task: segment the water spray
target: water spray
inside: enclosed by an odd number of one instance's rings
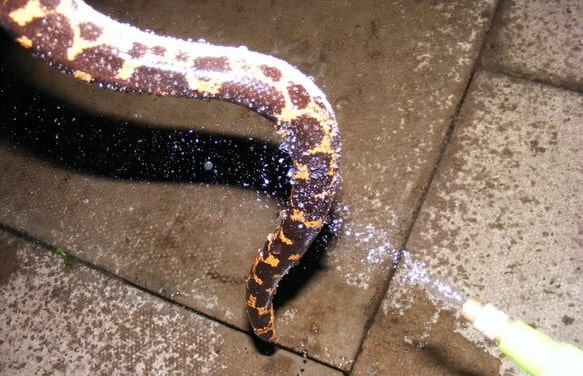
[[[449,308],[461,312],[461,317],[496,344],[499,351],[507,356],[523,370],[534,376],[583,376],[583,350],[573,345],[563,342],[557,341],[540,331],[520,320],[511,320],[507,314],[490,304],[485,304],[474,298],[467,298],[452,284],[442,277],[429,271],[423,262],[412,259],[409,251],[403,251],[401,262],[401,266],[406,272],[401,276],[400,281],[405,284],[422,285],[428,297],[434,301],[439,301]]]

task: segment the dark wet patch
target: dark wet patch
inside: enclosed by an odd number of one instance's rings
[[[245,137],[227,136],[200,131],[151,126],[90,113],[47,94],[35,87],[27,85],[23,79],[9,69],[10,63],[0,66],[0,81],[3,89],[0,93],[2,108],[0,116],[0,140],[9,144],[12,148],[44,160],[59,167],[108,178],[151,181],[194,182],[239,186],[263,192],[286,201],[289,196],[290,189],[287,173],[291,166],[290,157],[276,145]],[[12,43],[8,38],[1,38],[0,48]],[[174,81],[177,77],[162,77],[167,81]]]
[[[2,234],[0,237],[0,286],[4,284],[9,278],[12,273],[16,271],[18,266],[17,261],[16,252],[18,247],[12,242],[7,240],[7,237]]]

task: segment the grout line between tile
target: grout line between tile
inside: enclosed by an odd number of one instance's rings
[[[510,77],[511,78],[529,82],[540,85],[565,91],[572,92],[578,94],[583,94],[583,92],[571,87],[553,84],[547,81],[541,79],[537,79],[532,77],[528,77],[520,74],[516,72],[503,69],[498,69],[494,66],[482,65],[479,70],[488,72],[493,74]]]
[[[397,249],[405,249],[420,212],[425,202],[426,198],[450,140],[459,117],[459,115],[470,89],[475,75],[480,69],[479,61],[485,44],[498,11],[500,3],[499,0],[494,6],[488,25],[479,44],[479,50],[474,59],[467,81],[460,99],[455,107],[447,130],[443,138],[439,152],[428,178],[421,196],[412,214],[411,221],[406,231],[404,231],[404,237],[401,244]],[[387,280],[380,291],[379,295],[376,299],[375,306],[365,325],[365,329],[364,334],[361,338],[354,360],[348,374],[351,374],[363,350],[364,343],[368,337],[368,334],[382,305],[383,300],[390,286],[394,273]],[[401,254],[399,254],[395,270],[401,265]]]

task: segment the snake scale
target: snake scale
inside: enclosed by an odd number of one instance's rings
[[[291,184],[291,193],[286,208],[280,215],[279,224],[258,252],[247,279],[246,310],[255,334],[263,340],[273,342],[277,339],[273,301],[279,281],[297,264],[321,229],[340,181],[339,164],[341,149],[340,135],[334,113],[324,94],[309,78],[287,63],[274,57],[250,51],[243,47],[227,47],[157,35],[114,20],[78,0],[2,0],[0,11],[0,23],[15,39],[19,44],[56,67],[71,74],[78,79],[112,89],[164,96],[215,99],[242,105],[270,120],[281,140],[281,149],[290,155],[293,165],[288,174]]]

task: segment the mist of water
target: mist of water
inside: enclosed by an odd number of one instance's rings
[[[409,251],[403,250],[400,265],[401,270],[399,282],[405,285],[416,285],[423,289],[430,300],[441,305],[445,309],[450,309],[455,311],[459,311],[466,300],[465,295],[455,287],[452,283],[436,273],[430,271],[425,263],[419,260],[415,260]]]

